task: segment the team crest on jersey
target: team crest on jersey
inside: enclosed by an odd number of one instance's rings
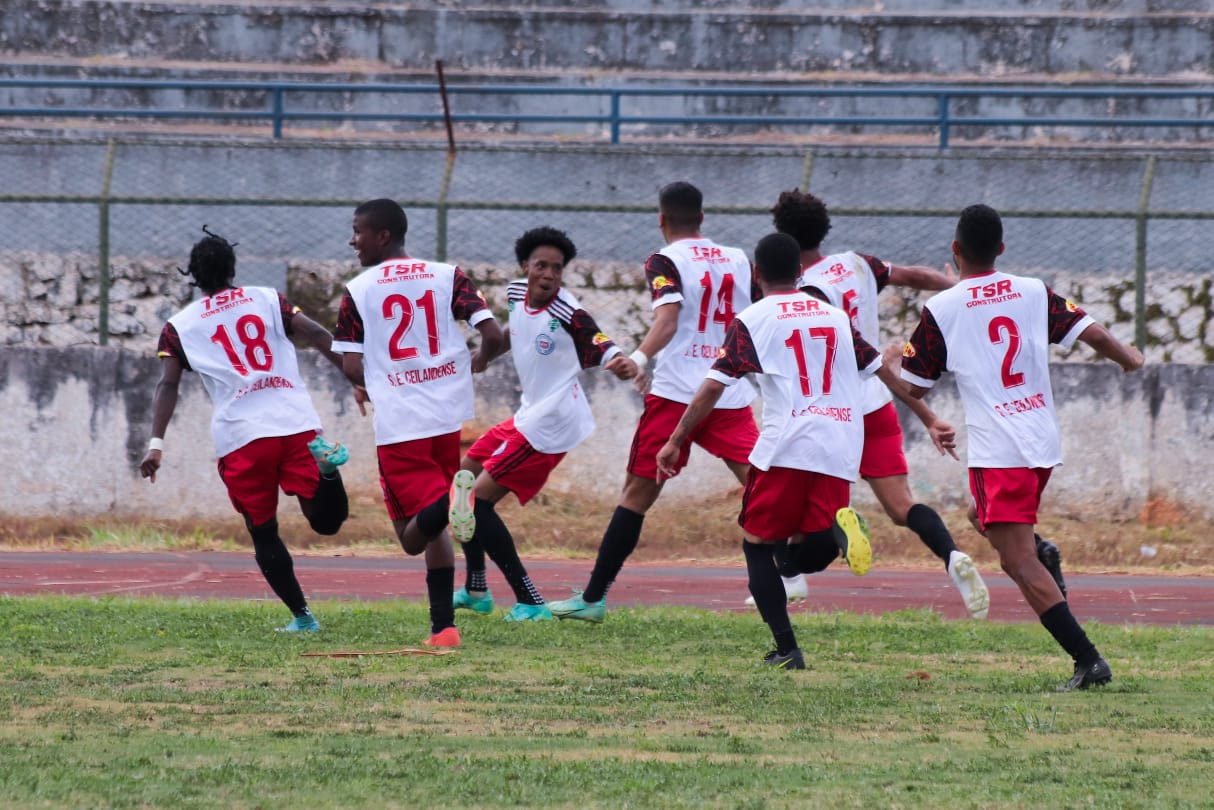
[[[1066,308],[1068,312],[1074,313],[1078,311],[1078,306],[1068,299],[1065,303]]]
[[[541,333],[536,337],[535,344],[536,350],[539,355],[544,356],[552,354],[556,347],[555,341],[546,333]]]
[[[916,352],[912,344],[908,341],[905,345],[902,354],[903,357],[912,358],[916,356]]]
[[[611,340],[608,335],[602,332],[597,332],[594,337],[592,341],[594,346],[599,346]]]
[[[667,287],[672,287],[675,283],[663,275],[659,275],[653,279],[652,288],[654,292],[658,292]]]

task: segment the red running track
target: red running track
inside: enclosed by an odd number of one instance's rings
[[[0,594],[144,595],[214,599],[274,599],[249,553],[190,552],[114,553],[40,552],[0,552]],[[1079,574],[1066,576],[1071,604],[1080,621],[1097,620],[1105,623],[1214,625],[1214,578],[1185,576]],[[796,611],[824,612],[841,611],[876,614],[910,608],[928,608],[950,619],[965,619],[964,607],[943,568],[919,570],[873,570],[862,579],[854,576],[841,566],[810,577],[810,596]],[[745,610],[746,578],[743,565],[628,564],[611,590],[610,605],[681,605],[728,611]],[[424,564],[418,557],[295,556],[295,568],[309,600],[340,600],[425,599]],[[592,562],[536,560],[525,563],[533,579],[549,599],[564,599],[572,588],[583,588]],[[1001,571],[983,570],[991,595],[990,621],[1031,622],[1037,620],[1013,584]],[[488,580],[500,603],[510,604],[508,587],[491,565]]]

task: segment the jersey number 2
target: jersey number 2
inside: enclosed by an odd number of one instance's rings
[[[716,307],[712,314],[712,321],[727,327],[734,317],[733,304],[734,279],[732,273],[725,273],[722,278],[720,287],[716,294]],[[710,305],[713,298],[712,279],[710,273],[706,271],[701,279],[700,284],[703,289],[697,327],[697,331],[701,333],[706,331],[708,321]]]
[[[250,314],[241,317],[235,324],[235,330],[243,349],[243,358],[247,363],[243,362],[235,347],[226,327],[221,323],[211,337],[211,342],[221,346],[235,370],[242,376],[248,376],[250,368],[259,371],[269,371],[272,367],[273,359],[272,352],[266,338],[266,328],[262,319],[258,316]]]
[[[381,310],[386,321],[399,320],[389,340],[389,356],[394,361],[407,360],[417,357],[419,351],[414,347],[405,345],[404,340],[413,324],[415,311],[413,302],[405,296],[396,294],[385,297]],[[415,302],[425,315],[429,355],[436,356],[439,352],[439,341],[434,291],[430,289]]]
[[[836,330],[832,327],[813,327],[806,330],[794,330],[784,344],[793,351],[797,364],[802,396],[810,397],[814,394],[809,376],[804,339],[804,333],[807,332],[810,340],[824,340],[826,353],[823,371],[822,388],[822,395],[830,395],[832,384],[832,373],[836,352],[837,343]]]
[[[1004,316],[998,316],[991,320],[988,327],[988,335],[991,342],[996,345],[1003,343],[1005,335],[1008,345],[1003,358],[1001,369],[1002,385],[1008,389],[1025,384],[1025,374],[1012,371],[1013,364],[1019,354],[1021,342],[1018,326],[1011,318]]]

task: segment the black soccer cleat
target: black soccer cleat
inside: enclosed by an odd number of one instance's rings
[[[1064,599],[1067,597],[1067,588],[1062,574],[1060,549],[1056,544],[1042,539],[1039,535],[1034,534],[1037,556],[1040,561],[1049,572],[1056,583]]]
[[[1086,666],[1076,664],[1074,675],[1067,683],[1058,688],[1059,693],[1085,689],[1094,686],[1104,686],[1112,680],[1112,674],[1110,666],[1103,658],[1098,656],[1094,662]]]
[[[807,669],[802,652],[798,647],[789,652],[782,655],[778,651],[774,650],[768,653],[764,658],[762,664],[780,669],[801,670]]]

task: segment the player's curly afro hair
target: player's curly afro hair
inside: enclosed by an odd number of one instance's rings
[[[547,226],[541,226],[527,231],[515,241],[515,255],[520,265],[526,262],[537,247],[544,246],[551,246],[561,251],[564,259],[564,264],[568,265],[577,255],[577,248],[564,231]]]
[[[774,226],[780,232],[794,237],[802,250],[817,249],[829,231],[831,224],[825,203],[820,199],[808,193],[796,189],[780,193],[777,203],[771,210]]]
[[[202,229],[206,236],[195,244],[191,251],[187,270],[176,269],[184,275],[193,278],[192,285],[209,295],[227,287],[235,276],[236,258],[234,248],[237,243],[231,243],[224,238],[212,232],[204,225]]]

